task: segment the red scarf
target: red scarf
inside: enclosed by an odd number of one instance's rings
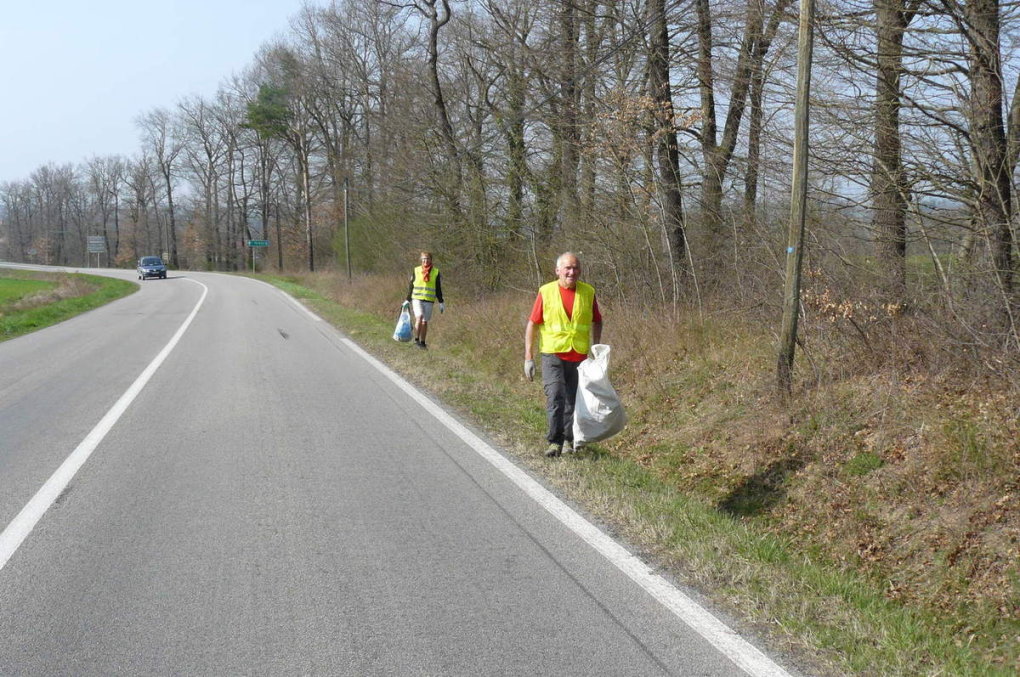
[[[423,264],[422,267],[423,280],[426,282],[430,282],[430,275],[432,267],[432,263],[426,264],[428,265]]]

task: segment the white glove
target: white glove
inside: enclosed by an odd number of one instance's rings
[[[524,361],[524,373],[526,377],[529,381],[533,381],[535,373],[535,365],[534,360],[528,359]]]
[[[445,303],[441,302],[439,304],[440,313],[442,314],[444,312],[445,308]]]

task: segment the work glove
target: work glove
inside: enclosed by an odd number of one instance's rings
[[[535,373],[535,362],[531,359],[527,359],[524,363],[524,373],[526,377],[529,381],[533,381]]]
[[[441,302],[439,304],[440,313],[442,314],[444,312],[445,308],[445,303]]]

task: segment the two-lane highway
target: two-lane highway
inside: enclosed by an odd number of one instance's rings
[[[226,275],[172,272],[169,280],[146,281],[138,293],[41,332],[0,344],[0,527],[13,551],[0,567],[0,674],[39,675],[81,674],[608,675],[785,675],[785,671],[636,560],[452,417],[283,293],[257,281]],[[81,467],[20,537],[11,526],[74,450],[93,446]]]

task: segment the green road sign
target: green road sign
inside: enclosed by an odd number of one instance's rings
[[[269,247],[269,240],[248,240],[248,247]]]

